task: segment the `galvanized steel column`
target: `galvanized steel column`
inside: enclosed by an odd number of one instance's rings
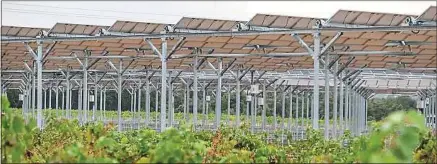
[[[43,47],[42,41],[37,41],[37,56],[36,60],[37,70],[37,125],[41,130],[43,127],[42,108],[43,107],[42,100],[43,95],[42,86],[42,73],[43,67],[42,63],[43,53],[42,51]]]
[[[48,109],[52,109],[52,86],[51,86],[48,88],[49,92],[49,100]]]
[[[65,108],[66,112],[66,115],[67,119],[71,119],[71,107],[70,109],[71,103],[70,104],[71,99],[70,82],[69,76],[70,78],[70,73],[67,69],[66,74],[66,110]]]
[[[106,99],[107,101],[106,96],[107,98],[106,93],[106,87],[104,87],[103,90],[103,120],[107,121],[106,120]]]
[[[86,52],[84,53],[85,57],[83,64],[83,88],[82,86],[83,92],[82,90],[83,98],[82,96],[83,100],[82,102],[83,106],[83,110],[85,111],[85,121],[83,122],[87,122],[88,116],[88,107],[89,103],[88,98],[88,75],[87,71],[88,63],[88,52]]]
[[[55,99],[55,105],[56,115],[58,118],[59,114],[59,88],[60,87],[56,86],[55,95],[56,96]]]
[[[304,108],[305,104],[304,106],[305,101],[304,101],[306,93],[307,92],[302,92],[301,97],[301,115],[299,133],[302,134],[301,132],[305,131],[304,124]],[[303,139],[302,135],[301,134],[301,139]]]
[[[36,59],[35,59],[33,64],[32,81],[32,118],[34,118],[36,114],[35,113],[35,109],[36,111],[38,107],[37,106],[36,97],[37,91],[36,82],[37,84],[36,80],[37,78]],[[38,95],[38,97],[40,97],[43,95]],[[0,88],[0,89],[4,89],[2,88]],[[2,87],[1,85],[0,87]],[[2,92],[1,90],[0,92]]]
[[[122,131],[122,104],[121,100],[122,92],[122,81],[123,83],[122,74],[123,64],[122,59],[120,59],[119,64],[118,74],[117,93],[118,94],[117,99],[117,103],[118,123],[118,131]]]
[[[284,89],[282,92],[282,113],[281,126],[281,130],[283,131],[285,127],[285,106],[286,102],[285,104],[286,98],[286,93]]]
[[[218,77],[217,82],[216,99],[216,118],[215,127],[217,130],[220,126],[221,112],[221,93],[222,79],[221,75],[222,69],[222,58],[217,58],[218,65],[217,72]]]
[[[97,73],[95,73],[95,77],[96,81],[94,87],[94,97],[93,108],[92,119],[94,123],[96,121],[95,116],[97,108],[97,97],[98,99],[97,95],[98,91],[98,86],[97,81],[98,77]]]
[[[100,91],[99,96],[100,94],[99,99],[100,97],[99,104],[100,115],[99,120],[102,121],[103,121],[103,88],[100,88]]]
[[[340,100],[339,104],[340,104],[339,108],[339,112],[340,118],[339,123],[340,135],[343,135],[345,125],[344,124],[344,82],[342,81],[340,81],[340,85],[339,87],[340,91],[339,96],[340,96]],[[340,73],[340,79],[342,79],[343,75],[343,73]],[[337,65],[336,67],[338,67],[338,62]]]
[[[158,114],[159,104],[159,94],[158,89],[155,89],[155,128],[158,129],[158,116],[159,112]]]
[[[167,101],[166,97],[167,91],[167,67],[166,59],[167,55],[167,40],[166,38],[162,38],[161,51],[161,116],[160,120],[161,124],[160,125],[160,131],[163,132],[166,128],[166,118],[167,104],[166,106]]]
[[[334,96],[333,105],[333,138],[337,138],[337,130],[338,126],[337,122],[338,114],[337,109],[338,111],[338,96],[337,77],[335,77],[336,75],[334,74],[334,83],[333,92]],[[337,72],[338,70],[338,62],[337,60],[334,64],[334,72]]]
[[[299,131],[298,128],[299,130],[298,126],[299,127],[298,121],[299,109],[299,93],[296,93],[296,98],[295,100],[296,104],[295,108],[296,106],[295,111],[295,119],[294,123],[295,121],[294,125],[295,133],[297,135]],[[297,139],[297,137],[294,138]]]
[[[262,105],[262,130],[265,131],[266,123],[266,104],[267,106],[266,97],[267,99],[266,93],[267,95],[266,91],[266,87],[267,86],[263,85],[262,98],[262,102],[263,100]]]
[[[230,126],[230,119],[231,111],[230,113],[231,107],[231,96],[230,85],[228,86],[229,90],[228,88],[227,103],[227,126]]]
[[[293,111],[292,113],[293,107],[293,100],[292,102],[293,98],[293,92],[290,91],[289,96],[289,113],[288,124],[287,128],[290,132],[292,128],[291,125],[292,127],[291,123],[292,121],[292,117]]]
[[[136,110],[137,114],[137,118],[136,116],[137,122],[137,126],[138,130],[140,128],[141,114],[141,99],[142,101],[141,97],[142,89],[139,87],[141,86],[137,86],[138,96],[138,100],[137,98],[138,103],[137,112]],[[142,81],[141,83],[141,79],[140,78],[139,84],[141,85]]]
[[[47,107],[47,88],[45,88],[43,89],[44,99],[44,105],[43,108],[44,106],[44,111],[46,111]],[[44,116],[44,113],[43,114]]]
[[[276,115],[277,111],[277,101],[276,103],[277,97],[277,87],[276,85],[278,84],[274,84],[273,100],[273,109],[274,125],[274,129],[276,132],[277,126],[277,113]]]
[[[326,56],[325,60],[326,64],[324,66],[325,71],[324,72],[324,79],[325,83],[324,100],[325,101],[324,105],[325,109],[324,116],[324,123],[325,121],[324,128],[324,133],[325,139],[329,139],[330,135],[329,134],[330,129],[329,124],[330,119],[329,114],[330,107],[329,100],[329,86],[330,88],[329,80],[330,80],[328,72],[329,72],[328,64],[330,59],[329,58],[329,54],[326,54]]]
[[[145,98],[146,98],[145,103],[146,103],[145,106],[145,112],[146,110],[145,115],[146,115],[145,118],[145,125],[146,123],[145,127],[147,128],[149,126],[150,122],[150,79],[148,70],[147,72],[146,84],[145,91],[146,89]],[[157,96],[157,94],[155,95]],[[155,98],[157,99],[157,97]],[[156,108],[155,110],[157,110]]]
[[[197,116],[198,114],[198,79],[197,75],[198,59],[197,54],[194,58],[194,62],[193,73],[194,77],[193,78],[193,126],[196,131],[198,116]],[[189,97],[187,97],[187,104],[189,104]],[[189,109],[189,106],[188,105],[187,110]],[[189,87],[188,90],[189,92]]]
[[[344,81],[345,86],[344,84],[345,93],[344,98],[345,98],[345,102],[344,106],[345,104],[344,111],[345,109],[344,122],[345,128],[346,130],[350,130],[350,126],[349,113],[349,102],[350,104],[349,100],[350,96],[349,90],[348,81],[347,78],[345,83]]]
[[[306,106],[306,122],[307,126],[311,125],[311,121],[309,120],[311,120],[309,116],[311,115],[309,115],[310,111],[310,107],[311,101],[310,95],[309,93],[306,97],[306,103],[307,101]]]
[[[313,65],[314,69],[314,74],[313,81],[314,79],[313,94],[313,112],[312,117],[313,117],[312,124],[314,129],[319,129],[319,123],[318,125],[319,117],[319,86],[318,82],[319,78],[319,57],[321,52],[320,47],[320,33],[318,32],[314,33],[313,32],[314,44],[314,50],[312,56],[312,57],[314,61]]]
[[[189,107],[187,101],[188,101],[187,98],[188,98],[187,95],[189,91],[189,86],[188,83],[185,87],[184,97],[183,104],[183,111],[184,113],[183,118],[185,122],[187,119],[187,110]]]
[[[206,114],[206,104],[207,106],[206,101],[206,88],[204,87],[202,87],[202,112],[203,118],[202,127],[205,127],[207,115]],[[204,81],[204,85],[205,87],[205,83]]]
[[[237,71],[236,86],[237,84],[236,89],[236,126],[239,127],[240,125],[240,110],[241,104],[240,106],[241,101],[240,98],[241,90],[239,77],[240,75],[240,70]]]

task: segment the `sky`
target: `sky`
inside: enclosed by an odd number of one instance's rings
[[[436,6],[436,1],[339,1],[311,1],[307,2],[291,1],[127,1],[41,1],[37,2],[27,1],[2,1],[1,8],[2,25],[48,28],[52,27],[57,22],[65,23],[86,24],[110,26],[117,20],[133,21],[175,24],[183,17],[211,18],[216,19],[247,21],[257,13],[283,15],[323,18],[328,18],[341,9],[402,14],[419,15],[423,12],[430,6]]]

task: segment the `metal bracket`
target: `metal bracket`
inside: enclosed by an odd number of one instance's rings
[[[153,44],[150,40],[151,39],[144,39],[144,41],[146,41],[153,51],[154,53],[161,57],[162,56],[160,52]]]

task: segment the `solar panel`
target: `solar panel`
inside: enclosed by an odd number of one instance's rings
[[[104,26],[91,25],[73,24],[61,23],[57,23],[50,29],[49,33],[65,34],[84,35],[94,35],[98,33],[100,29],[104,29],[108,27]]]
[[[433,21],[437,21],[437,7],[435,6],[430,6],[428,9],[417,18],[418,20]]]
[[[116,32],[135,33],[139,33],[150,34],[155,33],[153,34],[159,33],[164,30],[164,27],[168,25],[166,24],[152,23],[142,22],[122,21],[116,21],[112,26],[108,28],[108,31],[112,32]]]
[[[320,19],[320,18],[297,17],[290,16],[272,15],[260,14],[256,14],[248,23],[248,25],[259,26],[274,28],[278,28],[297,29],[312,28],[315,24],[316,21]]]
[[[401,25],[406,18],[413,15],[390,14],[388,13],[365,12],[359,11],[343,10],[339,10],[326,22],[329,23],[347,24],[356,25],[377,26],[397,26]]]
[[[27,37],[35,37],[43,30],[48,30],[44,28],[37,28],[25,27],[7,26],[2,26],[1,29],[1,35],[4,36],[10,36]]]
[[[207,19],[201,18],[195,18],[183,17],[182,19],[178,21],[179,22],[175,24],[174,28],[179,29],[184,29],[201,30],[220,31],[229,31],[240,21],[230,20]]]

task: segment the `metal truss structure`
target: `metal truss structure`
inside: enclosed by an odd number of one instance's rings
[[[177,24],[162,24],[139,22],[117,21],[111,27],[102,26],[58,23],[50,29],[6,26],[2,26],[1,47],[1,85],[3,94],[7,89],[18,89],[22,92],[23,111],[33,115],[36,110],[38,127],[43,128],[42,109],[53,108],[52,103],[47,107],[46,94],[56,93],[56,109],[65,109],[67,118],[71,118],[71,96],[78,96],[81,123],[97,120],[96,111],[104,109],[106,90],[115,90],[118,95],[118,128],[122,131],[121,102],[121,94],[124,89],[131,93],[133,111],[143,110],[140,100],[144,99],[145,127],[152,124],[150,100],[151,91],[155,91],[160,113],[160,118],[154,119],[160,125],[157,129],[162,130],[174,125],[174,90],[184,90],[184,114],[192,112],[193,117],[190,121],[195,128],[204,127],[205,121],[199,121],[200,103],[204,115],[212,94],[215,98],[215,116],[213,128],[221,126],[222,102],[222,94],[236,94],[236,107],[231,107],[228,99],[227,113],[236,115],[235,125],[240,125],[241,103],[247,103],[246,117],[251,120],[252,130],[256,127],[256,110],[262,110],[261,130],[269,127],[285,129],[284,122],[277,126],[276,105],[268,106],[269,99],[276,103],[278,96],[282,99],[282,119],[289,118],[288,129],[303,127],[307,123],[316,129],[323,128],[326,138],[336,137],[346,129],[352,130],[354,135],[359,135],[367,130],[367,100],[377,93],[391,93],[414,94],[427,103],[424,114],[435,120],[433,125],[435,129],[436,101],[436,56],[437,52],[436,7],[432,6],[419,16],[341,10],[328,19],[258,14],[248,21],[221,20],[183,17]],[[265,118],[267,110],[272,110],[275,120],[273,125],[267,125]],[[324,103],[324,126],[319,125],[320,107]],[[299,118],[313,120],[310,122],[298,122]],[[241,94],[246,94],[247,100],[241,100]],[[72,90],[78,90],[78,95],[72,95]],[[330,107],[329,102],[331,95],[334,102]],[[285,106],[285,100],[290,100],[290,106]],[[91,120],[87,113],[92,109]],[[320,96],[324,96],[324,102],[320,102]],[[284,116],[289,108],[290,116]],[[333,116],[329,116],[330,110],[334,111]],[[293,117],[296,122],[290,122]]]

